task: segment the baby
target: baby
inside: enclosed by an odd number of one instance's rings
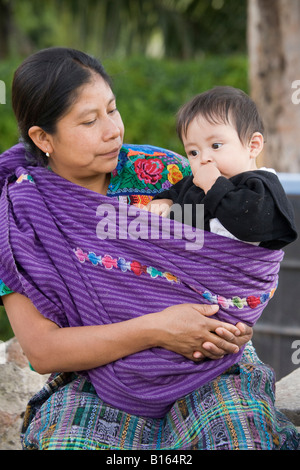
[[[179,110],[177,118],[177,132],[184,146],[193,174],[184,178],[169,189],[158,194],[146,207],[149,211],[173,218],[171,206],[178,203],[184,211],[184,204],[192,204],[193,212],[192,225],[196,227],[197,206],[204,203],[204,229],[225,236],[272,249],[279,249],[297,239],[292,207],[274,170],[265,168],[257,168],[256,161],[264,146],[264,127],[254,102],[241,90],[226,86],[214,88],[196,96]]]

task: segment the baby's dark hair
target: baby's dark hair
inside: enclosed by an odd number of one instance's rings
[[[246,93],[239,89],[228,86],[219,86],[197,95],[187,103],[181,107],[177,115],[177,132],[179,137],[182,141],[187,132],[188,126],[195,117],[201,116],[211,123],[216,124],[222,123],[227,124],[232,124],[235,128],[238,134],[240,140],[244,145],[249,142],[254,132],[259,132],[264,136],[264,126],[255,104],[251,98]]]

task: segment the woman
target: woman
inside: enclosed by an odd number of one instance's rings
[[[52,449],[136,449],[175,448],[179,449],[282,448],[297,449],[300,439],[293,427],[273,407],[272,372],[256,358],[251,346],[243,350],[243,345],[251,335],[245,326],[209,318],[219,310],[217,306],[199,305],[199,297],[183,270],[179,270],[181,278],[168,269],[173,258],[178,260],[178,252],[170,252],[170,260],[163,257],[163,248],[169,246],[169,240],[145,242],[142,233],[131,242],[122,231],[124,216],[138,232],[136,214],[124,211],[113,196],[134,199],[137,195],[152,196],[162,185],[164,170],[186,172],[183,161],[173,153],[151,148],[122,147],[124,130],[108,77],[99,63],[85,54],[70,49],[54,48],[35,53],[18,68],[13,81],[13,105],[24,144],[35,159],[35,167],[24,162],[24,149],[19,144],[0,158],[2,174],[8,178],[2,180],[1,216],[6,222],[0,230],[1,252],[0,278],[5,286],[4,305],[15,333],[32,366],[40,373],[60,371],[29,405],[24,423],[23,448]],[[192,255],[185,252],[183,257],[193,263]],[[144,184],[143,190],[133,187],[135,182]],[[119,216],[117,228],[113,225],[115,213]],[[184,241],[180,239],[176,245],[182,249]],[[155,169],[146,173],[150,163]],[[112,209],[112,219],[105,214]],[[205,356],[216,361],[204,361]],[[128,253],[135,257],[128,260]]]

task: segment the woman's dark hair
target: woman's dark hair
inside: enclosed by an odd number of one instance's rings
[[[94,58],[80,51],[70,48],[55,47],[44,49],[30,56],[19,66],[14,75],[12,87],[12,105],[18,123],[21,139],[30,155],[29,159],[32,164],[46,166],[47,158],[44,154],[33,142],[28,134],[30,127],[39,125],[46,133],[55,134],[57,121],[66,114],[71,105],[75,102],[78,95],[79,87],[92,81],[93,74],[99,74],[111,87],[111,81],[100,62]]]
[[[177,133],[182,142],[183,135],[186,135],[187,129],[191,121],[197,116],[201,116],[210,122],[215,124],[219,123],[232,124],[235,128],[238,134],[240,141],[244,144],[249,142],[254,132],[259,132],[264,136],[264,126],[255,104],[251,98],[245,93],[242,90],[228,86],[219,86],[198,95],[197,95],[180,109],[177,115]]]

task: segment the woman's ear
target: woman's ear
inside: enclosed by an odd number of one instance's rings
[[[258,132],[255,132],[252,136],[249,143],[250,152],[250,156],[254,158],[256,158],[261,152],[263,148],[264,144],[264,139],[262,134]]]
[[[51,154],[53,150],[49,137],[49,136],[41,127],[37,126],[33,126],[29,129],[28,134],[29,136],[34,143],[42,152]]]

